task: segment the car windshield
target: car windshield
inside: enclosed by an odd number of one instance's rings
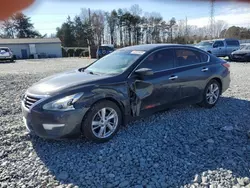
[[[135,62],[145,51],[129,51],[119,50],[105,56],[102,58],[98,60],[87,68],[86,67],[85,71],[93,74],[120,74],[123,72]]]
[[[213,42],[214,41],[205,41],[198,43],[197,46],[212,46]]]
[[[7,48],[0,48],[0,52],[2,53],[9,52],[9,49]]]

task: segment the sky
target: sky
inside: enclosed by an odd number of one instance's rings
[[[66,19],[68,15],[73,17],[81,12],[81,8],[90,8],[90,10],[96,10],[100,9],[106,11],[110,11],[114,9],[123,8],[129,9],[133,4],[138,4],[143,11],[144,12],[159,12],[165,20],[169,20],[173,17],[175,17],[177,21],[187,18],[188,20],[188,25],[195,25],[199,27],[205,26],[209,23],[210,7],[210,3],[202,1],[166,0],[90,0],[92,1],[84,0],[36,0],[34,4],[22,12],[31,18],[31,20],[34,24],[34,27],[42,34],[49,34],[56,33],[56,28],[61,26],[61,25]],[[215,20],[223,20],[227,22],[228,26],[235,25],[245,27],[250,27],[250,3],[240,3],[231,1],[229,2],[215,2]]]

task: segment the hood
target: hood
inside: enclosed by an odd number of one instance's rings
[[[245,54],[250,53],[250,50],[237,50],[231,53],[234,55],[235,54]]]
[[[52,95],[65,89],[73,87],[82,84],[88,84],[94,81],[95,81],[108,77],[107,75],[95,75],[83,72],[77,71],[79,70],[73,70],[75,71],[70,71],[57,74],[47,77],[32,85],[27,91],[27,93],[29,93],[37,95]]]

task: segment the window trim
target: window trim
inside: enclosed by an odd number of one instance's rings
[[[208,59],[206,62],[202,62],[197,64],[193,64],[182,66],[178,66],[177,68],[176,63],[177,63],[176,61],[176,57],[174,57],[174,64],[176,67],[170,69],[166,69],[159,71],[154,71],[154,73],[158,73],[170,70],[172,70],[180,68],[189,67],[195,65],[199,65],[209,63],[211,58],[210,56],[202,51],[196,49],[191,47],[182,47],[184,46],[179,47],[175,46],[176,47],[166,47],[159,49],[155,50],[150,53],[138,63],[136,67],[131,71],[127,78],[130,78],[132,75],[143,62],[144,60],[154,53],[160,51],[160,50],[173,49],[175,51],[177,49],[187,49],[196,51],[205,54],[203,55],[207,55]]]

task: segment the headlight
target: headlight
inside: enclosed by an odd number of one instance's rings
[[[43,106],[44,111],[45,110],[62,111],[74,110],[75,109],[73,105],[74,105],[74,103],[84,94],[82,93],[78,93],[76,94],[64,97],[48,103]]]

